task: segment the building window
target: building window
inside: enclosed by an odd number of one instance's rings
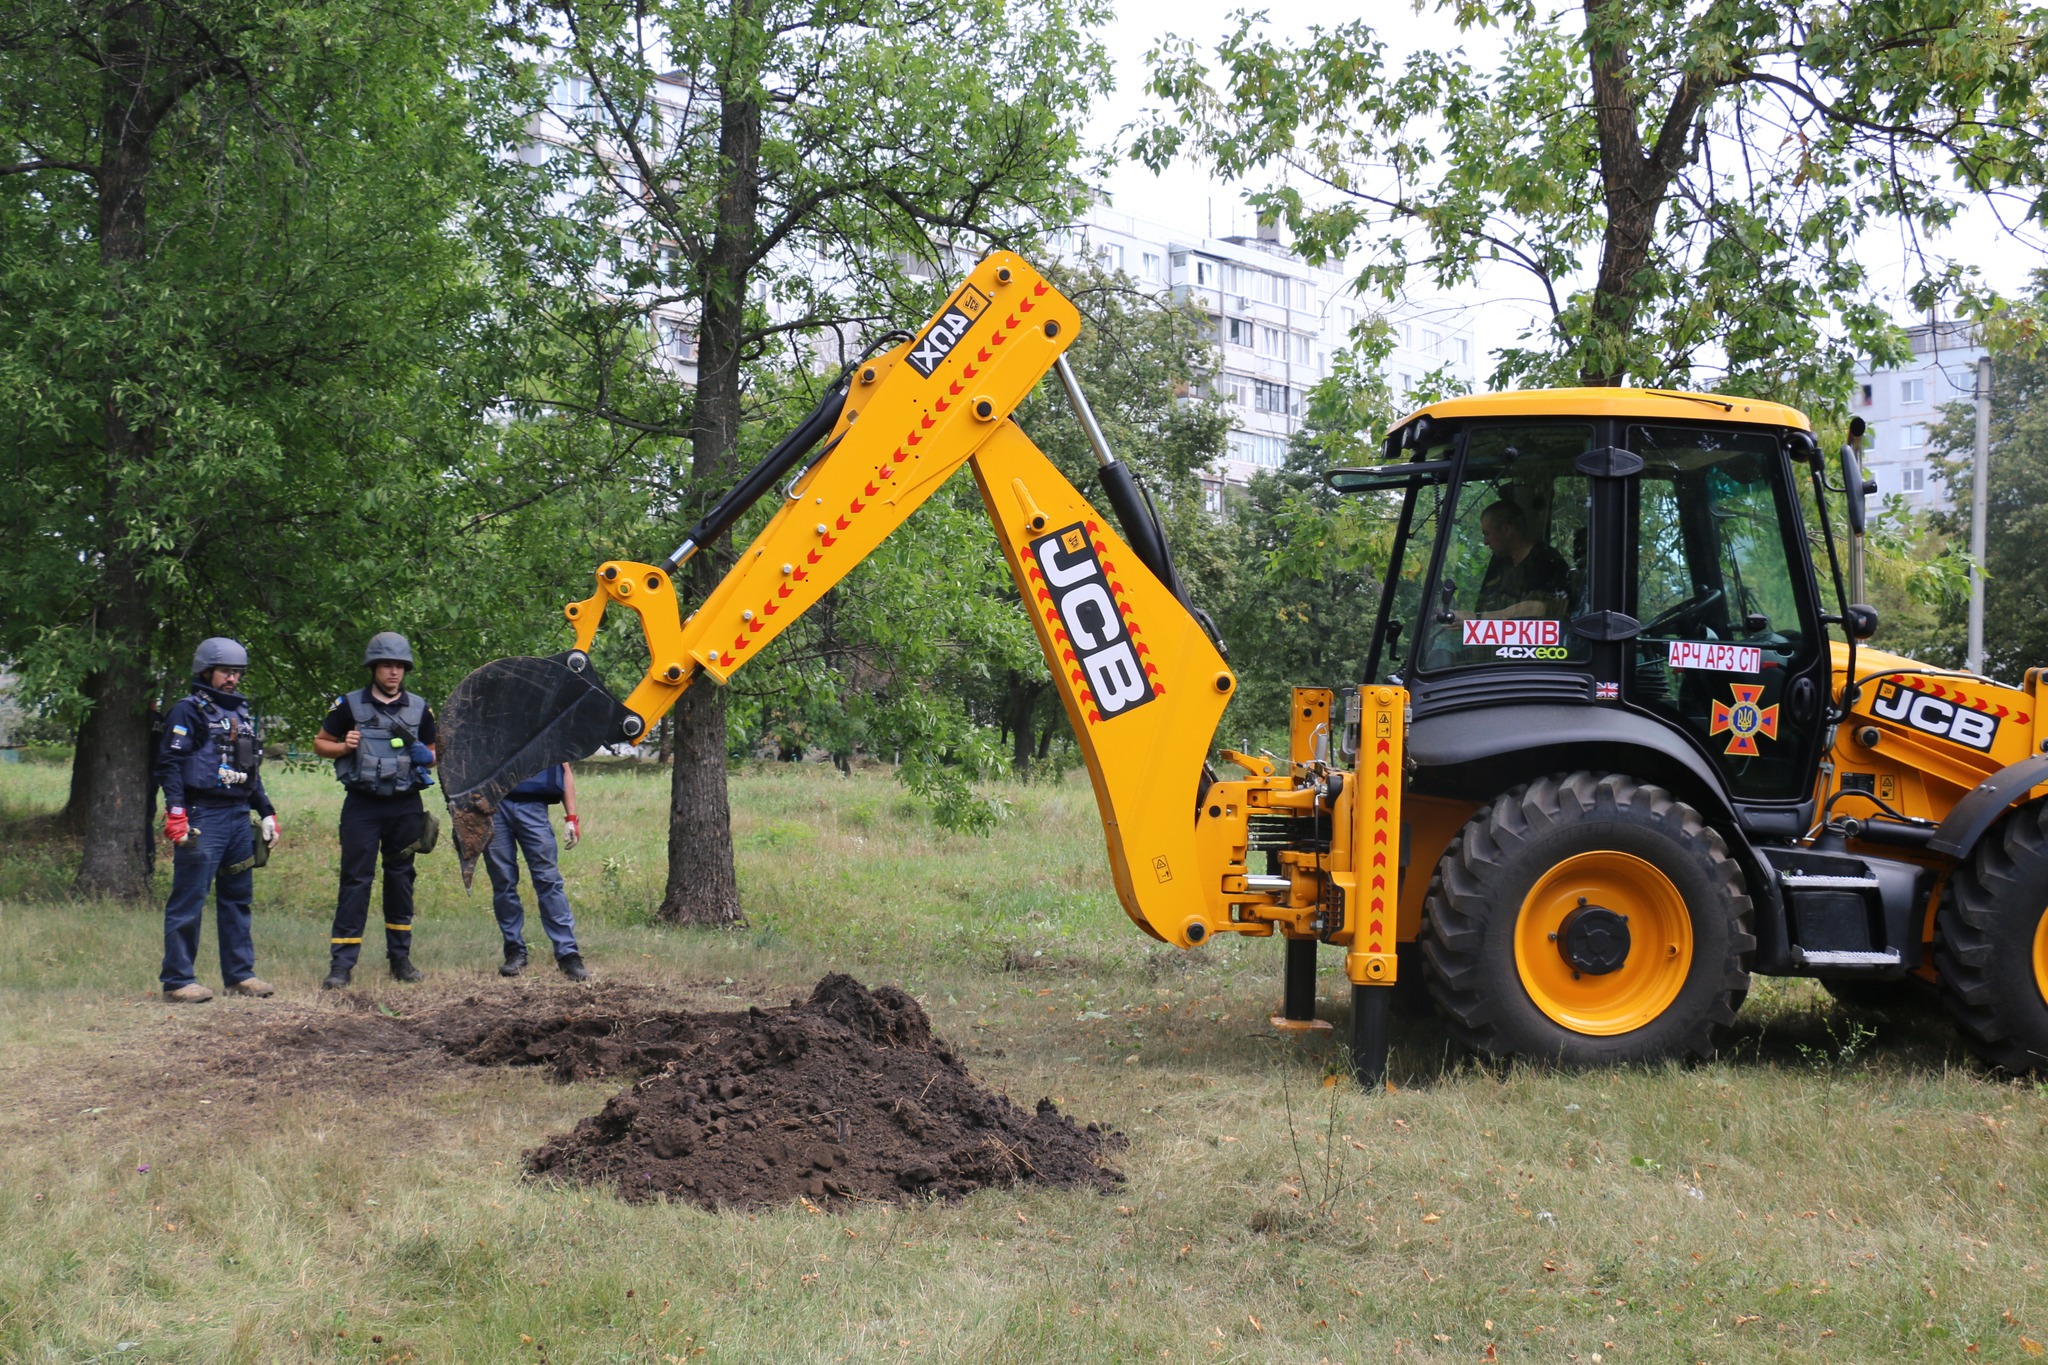
[[[1471,344],[1469,339],[1459,338],[1456,342],[1457,358],[1460,364],[1469,366],[1471,362]]]
[[[1874,398],[1873,385],[1864,383],[1861,387],[1861,405],[1867,407],[1874,405]]]
[[[697,359],[695,340],[684,323],[673,319],[657,318],[655,323],[658,352],[668,360],[687,363]]]
[[[1901,490],[1907,493],[1920,493],[1925,491],[1925,466],[1911,466],[1901,470]]]
[[[1267,357],[1283,359],[1286,357],[1286,334],[1278,328],[1259,327],[1258,353]]]
[[[1926,400],[1926,382],[1924,378],[1902,379],[1900,386],[1900,395],[1901,403],[1907,405],[1923,404]]]
[[[1196,265],[1196,285],[1201,286],[1215,286],[1218,281],[1218,263],[1204,258],[1197,258]]]
[[[1242,319],[1232,318],[1227,320],[1227,339],[1230,344],[1251,349],[1254,343],[1255,327],[1251,322]]]
[[[1124,246],[1117,244],[1105,244],[1099,250],[1099,256],[1108,267],[1115,271],[1122,271],[1125,266]]]
[[[1206,482],[1202,485],[1204,510],[1213,515],[1220,515],[1223,510],[1223,485],[1219,482]]]
[[[1900,426],[1900,445],[1902,449],[1919,449],[1926,445],[1926,425],[1914,423]]]
[[[556,112],[565,118],[576,116],[590,109],[593,103],[591,81],[579,76],[562,76],[557,78],[552,94],[551,102]]]
[[[1253,405],[1256,411],[1292,416],[1299,415],[1299,393],[1282,384],[1253,381]]]
[[[1163,279],[1163,260],[1160,254],[1149,252],[1144,252],[1141,257],[1143,273],[1146,280],[1157,281]]]

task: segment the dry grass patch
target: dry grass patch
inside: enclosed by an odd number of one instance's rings
[[[258,963],[282,997],[170,1012],[152,994],[160,913],[62,900],[63,854],[0,854],[0,1359],[379,1361],[1351,1360],[1720,1361],[1929,1359],[2029,1361],[2048,1334],[2048,1096],[1982,1076],[1933,1018],[1850,1016],[1804,985],[1761,985],[1730,1058],[1714,1065],[1574,1075],[1467,1063],[1424,1021],[1399,1026],[1391,1096],[1323,1085],[1342,1065],[1329,1040],[1270,1036],[1280,956],[1270,943],[1227,943],[1187,956],[1142,941],[1114,905],[1084,784],[1014,791],[1016,815],[988,841],[933,831],[887,779],[802,770],[740,775],[733,788],[750,927],[716,935],[655,927],[665,774],[593,773],[582,784],[588,839],[564,860],[582,939],[603,981],[699,1009],[786,1002],[833,966],[912,990],[983,1081],[1027,1105],[1041,1096],[1127,1132],[1126,1185],[1108,1196],[997,1189],[952,1206],[711,1214],[523,1179],[521,1153],[597,1110],[618,1085],[469,1066],[377,1081],[368,1064],[335,1057],[316,1082],[259,1087],[229,1064],[288,1013],[341,1009],[316,991],[333,891],[333,783],[288,773],[275,784],[291,842],[258,882]],[[420,991],[375,982],[358,1009],[418,1010],[501,989],[486,895],[468,895],[439,855],[423,865],[419,957],[432,976]],[[61,781],[27,794],[0,768],[0,809],[61,801]]]

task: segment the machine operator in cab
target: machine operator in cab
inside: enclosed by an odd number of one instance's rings
[[[339,823],[341,862],[338,901],[330,939],[330,970],[322,985],[329,990],[346,987],[360,955],[378,859],[382,853],[384,937],[392,977],[403,982],[418,982],[423,975],[411,960],[415,858],[429,824],[420,793],[433,782],[435,720],[425,699],[404,689],[406,674],[415,666],[411,648],[404,635],[386,630],[370,639],[363,662],[371,675],[369,685],[339,697],[313,740],[316,754],[335,760],[335,774],[346,790]]]
[[[1481,583],[1472,620],[1554,619],[1563,616],[1570,596],[1570,574],[1565,559],[1554,547],[1531,536],[1527,514],[1513,502],[1502,500],[1489,505],[1480,516],[1481,535],[1492,556]]]

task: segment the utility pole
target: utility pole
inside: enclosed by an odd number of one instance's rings
[[[1968,617],[1967,666],[1972,673],[1982,675],[1984,664],[1984,588],[1982,567],[1986,556],[1986,531],[1988,492],[1988,472],[1992,362],[1988,354],[1978,360],[1975,389],[1976,419],[1973,461],[1970,543],[1971,566]]]

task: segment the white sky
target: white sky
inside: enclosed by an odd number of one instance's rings
[[[1094,113],[1089,137],[1096,146],[1108,146],[1152,101],[1144,92],[1147,50],[1166,34],[1193,39],[1205,52],[1234,27],[1233,15],[1248,5],[1236,0],[1122,0],[1116,18],[1098,34],[1110,53],[1117,88]],[[1105,183],[1115,209],[1150,221],[1185,225],[1188,231],[1220,236],[1251,231],[1255,223],[1241,201],[1244,186],[1219,183],[1207,170],[1182,162],[1158,177],[1133,162],[1119,162]],[[2025,290],[2031,270],[2048,264],[2048,245],[2038,233],[2019,241],[2002,232],[1988,209],[1971,212],[1948,238],[1925,243],[1935,253],[1951,252],[1977,268],[1991,285],[2010,294]],[[1433,8],[1419,16],[1398,0],[1376,6],[1390,67],[1397,68],[1416,50],[1449,51],[1462,46],[1477,67],[1492,66],[1486,34],[1463,34]],[[1510,342],[1531,313],[1528,276],[1503,266],[1458,302],[1473,304],[1476,344],[1486,354]],[[1901,232],[1875,229],[1865,234],[1860,252],[1896,319],[1917,320],[1901,297],[1909,276],[1907,244]],[[1299,38],[1314,22],[1329,26],[1349,20],[1356,11],[1286,7],[1267,27],[1276,38]],[[1479,366],[1481,383],[1491,362]]]

